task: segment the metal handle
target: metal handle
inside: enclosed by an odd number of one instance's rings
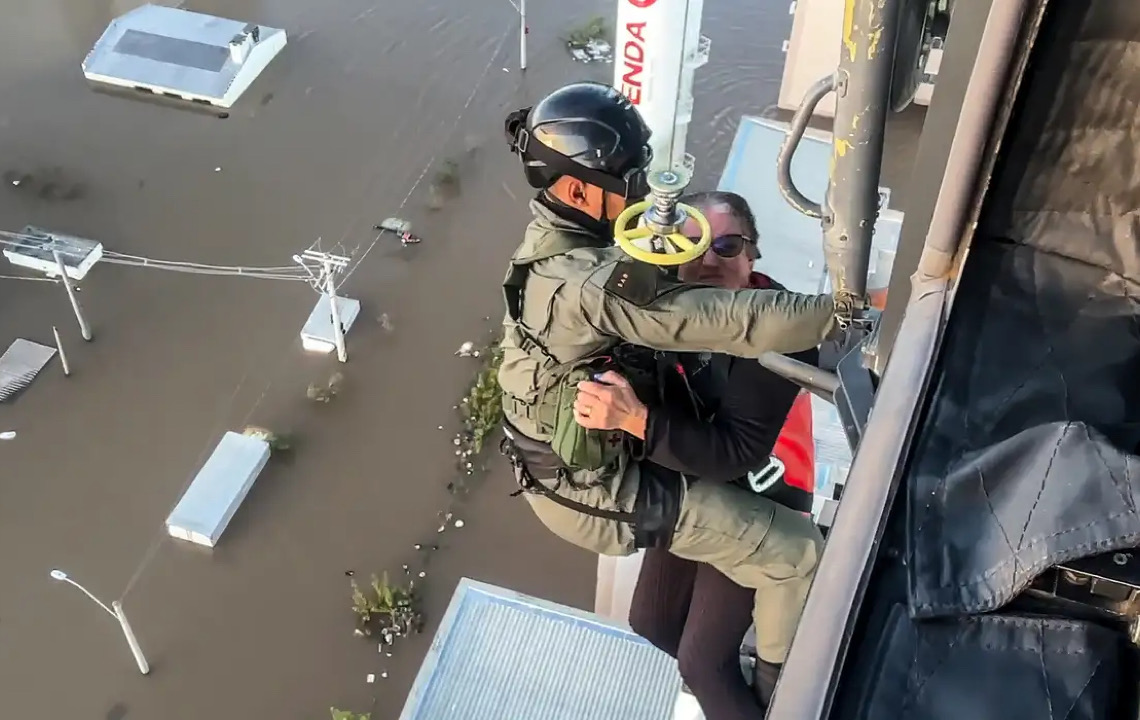
[[[794,155],[817,106],[822,99],[837,88],[837,77],[832,75],[815,82],[808,90],[801,104],[792,117],[788,134],[781,147],[778,158],[777,175],[778,185],[783,196],[790,205],[806,216],[819,219],[823,216],[822,205],[807,198],[796,186],[791,174],[791,164]]]
[[[833,403],[840,384],[836,373],[827,371],[778,353],[768,352],[760,356],[759,361],[762,366],[829,402]]]

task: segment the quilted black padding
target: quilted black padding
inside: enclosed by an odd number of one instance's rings
[[[859,716],[868,720],[955,720],[986,718],[1009,720],[1108,720],[1116,717],[1116,690],[1119,668],[1119,635],[1109,630],[1084,622],[1025,616],[982,616],[953,620],[912,622],[903,606],[897,606],[881,638],[874,681],[868,686]]]

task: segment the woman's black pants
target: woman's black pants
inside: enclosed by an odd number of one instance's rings
[[[648,548],[645,555],[631,605],[629,622],[634,631],[677,660],[680,674],[699,703],[707,720],[757,720],[763,717],[763,710],[745,679],[740,664],[740,643],[751,624],[755,592],[740,586],[711,566],[679,558],[665,550]]]

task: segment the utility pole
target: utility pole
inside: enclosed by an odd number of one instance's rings
[[[60,334],[57,327],[53,325],[52,328],[54,338],[64,374],[66,376],[70,376],[70,367],[64,349],[63,350]]]
[[[333,337],[336,349],[338,360],[343,363],[347,361],[347,353],[344,334],[344,330],[337,298],[335,280],[337,273],[347,267],[349,263],[349,258],[313,250],[305,250],[301,255],[302,259],[318,263],[322,267],[320,290],[329,303]]]
[[[118,622],[141,674],[146,675],[150,672],[149,665],[123,609],[121,602],[115,600],[109,607],[82,585],[73,579],[61,570],[54,569],[49,573],[52,579],[70,584],[81,592]]]
[[[93,336],[90,328],[85,318],[74,287],[73,287],[64,262],[54,239],[51,242],[51,251],[67,295],[80,328],[83,339],[90,342]]]

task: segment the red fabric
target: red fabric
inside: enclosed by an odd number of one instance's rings
[[[794,403],[776,441],[773,453],[785,466],[784,480],[788,485],[810,492],[814,492],[815,473],[814,460],[814,439],[812,410],[810,394],[801,390]],[[750,279],[750,287],[764,289],[772,287],[771,279],[760,273],[753,273]]]
[[[784,465],[785,472],[784,479],[788,485],[810,492],[814,491],[815,472],[814,463],[814,447],[811,400],[810,395],[803,390],[796,399],[776,441],[773,453]]]

